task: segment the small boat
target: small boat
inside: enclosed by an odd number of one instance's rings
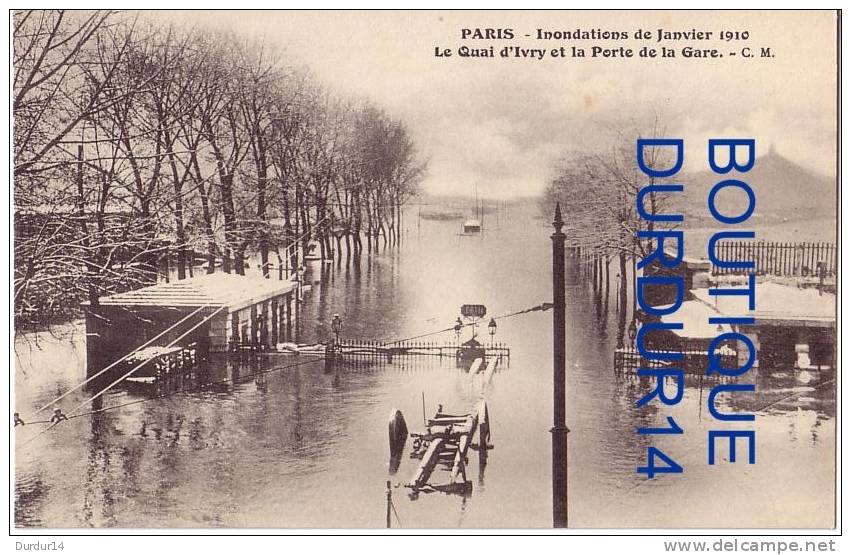
[[[481,232],[481,222],[477,219],[468,219],[463,223],[462,232],[465,234],[473,234]]]

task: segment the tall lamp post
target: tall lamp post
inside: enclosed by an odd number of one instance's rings
[[[303,300],[303,288],[304,284],[305,268],[301,265],[297,270],[297,278],[298,296],[299,300]]]
[[[342,329],[342,321],[339,314],[334,314],[331,323],[331,329],[334,335],[334,339],[329,341],[325,348],[325,368],[328,372],[336,370],[338,361],[342,358],[341,348],[339,344],[339,336]]]
[[[554,366],[553,375],[553,427],[550,431],[552,435],[552,478],[553,528],[566,528],[568,519],[567,510],[567,437],[568,430],[565,424],[565,310],[565,256],[564,251],[565,235],[562,231],[563,223],[559,202],[557,203],[553,223],[555,232],[551,235],[552,243],[553,288],[553,362]]]
[[[335,345],[339,345],[339,336],[343,326],[342,321],[339,314],[334,314],[332,320],[331,324],[332,330],[335,336]]]

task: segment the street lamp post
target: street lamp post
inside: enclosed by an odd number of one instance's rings
[[[297,269],[297,280],[298,294],[299,300],[303,300],[303,290],[304,282],[305,270],[303,266],[302,266]]]
[[[552,243],[553,288],[553,361],[554,365],[553,376],[554,381],[553,394],[552,463],[552,480],[553,528],[566,528],[568,519],[567,492],[567,436],[568,430],[565,424],[565,349],[565,257],[564,253],[565,235],[562,231],[563,223],[559,202],[557,203],[553,223],[555,232],[551,235]]]
[[[339,345],[339,336],[343,326],[342,321],[339,314],[334,314],[331,322],[332,330],[335,336],[335,345]]]
[[[491,345],[493,348],[494,344],[494,336],[496,332],[497,328],[497,324],[494,318],[491,318],[488,324],[488,330],[491,337]]]
[[[338,359],[341,359],[341,348],[339,345],[339,336],[343,326],[339,314],[334,314],[331,323],[331,329],[334,335],[334,339],[329,341],[326,345],[325,350],[325,367],[326,371],[331,371],[336,370]]]

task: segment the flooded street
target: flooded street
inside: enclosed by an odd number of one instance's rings
[[[486,392],[494,447],[482,469],[476,452],[469,453],[468,478],[474,483],[471,497],[433,493],[410,499],[405,484],[419,462],[408,458],[409,441],[398,474],[388,475],[387,421],[392,408],[401,409],[412,432],[422,429],[423,397],[430,417],[441,403],[449,413],[470,412],[480,396],[469,375],[449,360],[409,357],[391,363],[345,364],[330,374],[310,355],[267,355],[260,363],[235,370],[221,359],[210,371],[211,379],[222,383],[68,420],[39,436],[42,423],[15,428],[15,523],[23,527],[261,527],[265,528],[384,527],[386,479],[393,483],[394,527],[417,528],[551,527],[552,313],[536,312],[499,320],[495,339],[511,347],[510,365],[501,364]],[[634,406],[650,386],[615,374],[611,365],[619,326],[614,262],[608,298],[599,298],[569,258],[567,297],[567,413],[569,461],[569,523],[571,528],[646,527],[830,527],[834,525],[835,373],[788,370],[755,371],[756,394],[720,397],[719,404],[756,411],[757,465],[747,465],[743,442],[738,462],[707,465],[707,432],[720,426],[708,413],[706,399],[712,384],[690,377],[683,401],[669,412]],[[322,274],[317,264],[301,317],[299,343],[325,341],[335,312],[343,318],[342,338],[390,341],[452,327],[462,303],[486,304],[489,318],[551,301],[551,226],[538,218],[533,203],[510,205],[501,215],[487,214],[482,236],[459,236],[460,222],[418,220],[415,206],[404,218],[407,233],[398,249],[390,248],[347,268],[345,259]],[[25,416],[85,378],[84,327],[80,321],[48,335],[18,339],[15,408]],[[652,440],[684,466],[684,473],[648,480],[635,469],[646,462],[646,437],[635,435],[637,426],[662,426],[671,414],[686,433]],[[146,399],[146,391],[115,390],[105,396],[99,409]],[[92,393],[79,390],[62,401],[62,407],[74,407]],[[423,341],[454,342],[453,331]],[[488,343],[487,329],[480,327],[480,339]]]

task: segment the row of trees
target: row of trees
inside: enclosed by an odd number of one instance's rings
[[[636,125],[614,132],[610,146],[593,153],[577,153],[562,160],[544,194],[542,208],[545,214],[550,214],[556,201],[560,202],[565,219],[569,224],[566,230],[569,245],[577,249],[585,263],[592,265],[591,271],[596,289],[601,292],[604,278],[608,292],[609,263],[614,259],[618,259],[621,298],[626,298],[628,269],[635,277],[635,264],[655,247],[655,240],[636,240],[638,231],[653,231],[655,224],[640,217],[636,210],[636,200],[639,190],[654,181],[639,170],[636,160],[636,139],[640,137],[655,138],[665,136],[657,115],[643,133]],[[644,198],[645,210],[650,214],[661,214],[670,211],[672,196],[651,193]],[[647,167],[666,168],[670,166],[670,149],[647,147],[644,153]]]
[[[203,253],[207,271],[245,272],[245,259],[254,255],[267,278],[272,267],[296,268],[311,242],[323,258],[333,256],[359,257],[366,242],[367,251],[399,240],[402,205],[415,194],[425,168],[404,125],[368,102],[335,98],[304,69],[285,64],[280,52],[265,44],[222,32],[193,30],[154,24],[113,12],[26,11],[14,13],[13,94],[15,238],[15,317],[18,328],[69,317],[82,299],[95,303],[101,295],[153,282],[164,253],[176,252],[177,278],[192,272],[196,252]]]

